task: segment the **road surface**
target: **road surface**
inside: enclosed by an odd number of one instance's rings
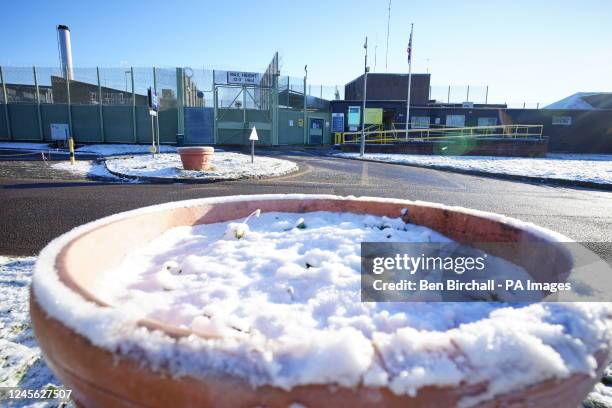
[[[78,225],[113,213],[164,202],[203,197],[245,194],[284,193],[321,193],[345,195],[391,197],[444,203],[500,213],[544,226],[583,242],[612,242],[612,192],[557,187],[460,174],[436,170],[381,163],[364,162],[321,156],[312,153],[283,151],[270,154],[296,161],[300,166],[300,171],[295,174],[267,180],[246,180],[199,185],[177,184],[113,184],[79,180],[76,176],[53,172],[42,162],[0,162],[0,255],[34,255],[51,239]],[[605,244],[589,244],[594,249]]]

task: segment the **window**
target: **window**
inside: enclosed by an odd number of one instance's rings
[[[411,119],[411,127],[414,128],[421,128],[425,129],[430,127],[430,117],[428,116],[412,116]]]
[[[552,123],[553,125],[557,125],[570,126],[572,123],[572,117],[568,116],[556,116],[558,115],[552,117]]]
[[[497,118],[495,117],[479,117],[478,120],[478,126],[496,126],[497,124]]]
[[[451,127],[464,127],[465,125],[465,116],[463,115],[447,115],[446,118],[446,126]]]

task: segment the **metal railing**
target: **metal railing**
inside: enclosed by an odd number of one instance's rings
[[[509,138],[527,138],[542,139],[543,125],[525,125],[517,124],[515,125],[483,126],[455,128],[433,128],[401,130],[403,129],[382,130],[382,128],[373,129],[369,126],[364,133],[366,144],[385,144],[396,143],[404,141],[415,141],[438,140],[461,138],[492,138],[496,137]],[[361,131],[354,132],[339,132],[335,133],[335,144],[357,144],[361,142]]]

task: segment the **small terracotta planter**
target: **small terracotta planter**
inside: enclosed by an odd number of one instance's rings
[[[238,376],[212,374],[204,377],[174,376],[165,365],[154,369],[133,357],[100,347],[52,315],[38,298],[35,284],[30,299],[32,324],[45,359],[55,373],[73,393],[73,398],[82,407],[249,407],[286,407],[296,402],[307,407],[335,406],[354,407],[455,407],[462,398],[476,395],[486,388],[486,383],[456,387],[442,386],[428,386],[419,388],[415,395],[397,395],[387,388],[362,386],[348,387],[331,384],[297,386],[289,390],[271,386],[254,387]],[[294,195],[281,199],[277,196],[245,196],[228,200],[221,198],[203,199],[158,206],[136,213],[124,213],[83,226],[80,230],[60,237],[42,251],[40,258],[52,261],[60,281],[87,303],[108,306],[96,293],[96,275],[119,264],[126,254],[173,227],[221,222],[245,217],[255,210],[289,212],[333,211],[397,217],[402,209],[407,208],[404,221],[430,227],[462,243],[491,242],[515,242],[520,250],[514,255],[528,272],[535,273],[548,259],[537,253],[524,257],[531,243],[558,241],[559,236],[551,232],[529,230],[490,214],[458,210],[439,205],[398,200]],[[528,406],[546,407],[577,406],[599,379],[585,374],[575,374],[563,379],[547,380],[531,384],[520,390],[512,390],[477,406],[483,407]],[[157,329],[174,338],[182,338],[193,334],[191,330],[172,326],[153,320],[143,320],[138,324],[149,329]],[[545,255],[555,257],[557,272],[571,271],[572,258],[560,249],[558,253]],[[609,351],[602,349],[596,356],[598,374],[602,373]],[[517,261],[512,254],[502,254],[507,259]]]
[[[214,155],[214,147],[204,146],[200,147],[180,147],[176,149],[181,158],[184,170],[196,170],[200,171],[209,169],[211,164],[213,153]]]

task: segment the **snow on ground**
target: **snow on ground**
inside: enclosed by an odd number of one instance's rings
[[[42,357],[30,324],[28,301],[31,278],[35,258],[31,257],[16,258],[0,256],[0,321],[0,387],[18,387],[42,390],[46,388],[62,386],[49,369]],[[58,405],[52,402],[42,403],[20,400],[4,406],[17,407],[54,407]]]
[[[485,172],[495,174],[503,174],[532,177],[536,177],[590,182],[604,184],[612,184],[612,155],[562,154],[550,154],[543,158],[529,158],[478,156],[450,156],[428,155],[391,154],[365,153],[365,159],[391,163],[410,164],[422,166],[439,166],[455,169]],[[338,153],[334,156],[350,158],[359,158],[359,153]]]
[[[442,239],[426,228],[403,224],[397,219],[331,213],[283,214],[270,213],[250,220],[248,228],[236,221],[207,226],[179,227],[133,251],[117,271],[111,270],[96,283],[97,292],[114,307],[98,307],[79,298],[59,281],[54,266],[54,252],[68,240],[84,231],[77,229],[56,240],[40,254],[33,288],[42,307],[99,346],[144,357],[155,367],[170,367],[178,375],[204,376],[212,373],[237,375],[256,385],[268,384],[288,388],[301,384],[336,383],[348,386],[364,385],[389,387],[396,394],[410,394],[427,385],[453,386],[488,383],[486,392],[464,402],[469,404],[546,379],[565,378],[574,373],[592,373],[594,365],[593,353],[610,343],[612,334],[605,322],[610,312],[609,305],[593,303],[536,303],[514,307],[501,303],[363,303],[359,297],[359,241]],[[223,335],[223,341],[212,341],[193,336],[179,340],[137,329],[138,321],[149,314],[206,335]]]
[[[107,157],[112,156],[131,154],[143,154],[150,153],[150,149],[151,145],[123,144],[96,144],[94,145],[85,145],[77,148],[75,153],[89,153]],[[160,149],[162,153],[172,153],[176,152],[176,147],[174,146],[160,145]]]
[[[298,170],[297,164],[288,160],[260,156],[256,156],[254,163],[251,163],[251,156],[239,153],[222,152],[216,152],[212,158],[212,167],[207,171],[193,171],[183,170],[179,154],[159,154],[154,158],[150,155],[145,155],[126,158],[109,159],[105,162],[109,170],[116,173],[136,177],[149,177],[175,179],[183,179],[190,178],[208,180],[216,180],[269,177],[282,175]]]
[[[91,145],[85,145],[75,148],[75,155],[84,154],[93,154],[106,157],[130,154],[145,154],[150,152],[149,149],[152,145],[126,144],[95,144]],[[50,152],[60,151],[67,152],[67,148],[58,149],[50,147],[48,143],[15,142],[0,142],[0,148],[15,149],[21,149],[29,151],[52,151]],[[172,153],[176,152],[176,146],[160,145],[161,153]]]
[[[121,181],[122,179],[114,175],[107,170],[103,163],[99,163],[95,161],[85,160],[76,160],[74,165],[67,161],[58,162],[50,165],[51,167],[57,170],[67,171],[85,178],[99,178],[117,181]]]
[[[42,143],[20,142],[0,142],[0,148],[13,149],[36,150],[43,150],[45,151],[51,149],[47,143]]]

